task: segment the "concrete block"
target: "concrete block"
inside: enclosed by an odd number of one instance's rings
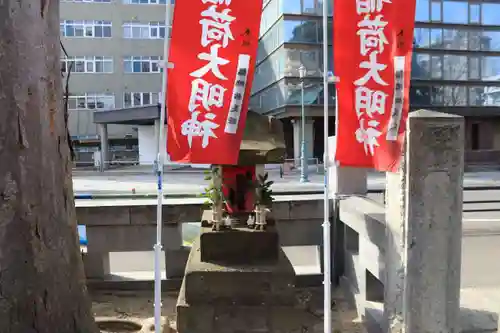
[[[129,208],[130,214],[130,223],[134,225],[141,225],[156,224],[157,218],[157,210],[155,206],[132,206]],[[162,215],[164,220],[165,220],[164,215]]]
[[[164,224],[162,227],[162,244],[164,250],[176,250],[181,249],[183,244],[182,233],[182,224]]]
[[[182,247],[176,250],[168,250],[170,249],[165,250],[166,279],[170,279],[183,278],[190,251],[190,249]]]
[[[272,216],[277,220],[286,219],[286,220],[290,219],[290,205],[288,201],[281,201],[277,202],[274,202],[272,208]]]
[[[88,242],[88,252],[99,252],[103,253],[116,252],[143,251],[149,251],[153,249],[153,246],[156,242],[156,226],[152,225],[121,225],[119,226],[88,226],[86,230]],[[178,248],[181,246],[182,238],[179,225],[174,227],[165,227],[163,230],[162,241],[166,248]]]
[[[290,219],[296,220],[305,219],[313,219],[318,218],[323,219],[324,217],[323,206],[324,208],[324,202],[321,200],[298,200],[289,202],[290,208]],[[330,208],[330,214],[333,212]]]
[[[272,328],[271,324],[272,318],[271,306],[234,306],[226,305],[224,306],[217,306],[215,310],[214,327],[215,332],[220,333],[249,332],[259,332],[263,333],[267,332],[271,332]]]
[[[385,264],[384,261],[384,255],[375,244],[372,243],[368,240],[366,238],[360,237],[359,242],[359,254],[362,265],[372,274],[379,280],[383,280],[385,272],[384,271]]]
[[[336,166],[335,158],[336,146],[336,136],[332,136],[328,138],[329,160],[329,166],[328,170],[329,174],[329,187],[330,195],[340,194],[347,195],[355,194],[358,195],[363,195],[367,193],[367,179],[368,169],[363,168],[341,167]]]
[[[320,219],[316,218],[312,218],[308,219],[300,219],[278,220],[276,221],[276,225],[279,235],[279,239],[281,246],[296,246],[317,245],[321,245],[323,242],[323,230],[322,226],[323,222],[323,218]]]
[[[206,262],[212,262],[241,265],[254,264],[262,262],[277,262],[280,250],[278,233],[273,227],[268,227],[267,231],[261,231],[244,228],[236,228],[226,231],[212,231],[212,228],[203,228],[200,238],[201,261]]]
[[[341,221],[357,232],[361,237],[368,240],[382,250],[384,250],[387,241],[386,238],[386,230],[385,211],[383,205],[370,199],[361,197],[351,197],[340,201],[340,211],[339,216]]]
[[[110,264],[109,253],[91,252],[83,255],[83,262],[85,274],[86,278],[93,279],[103,279],[110,274]]]
[[[215,307],[208,304],[203,304],[194,306],[187,304],[185,296],[185,281],[183,281],[180,289],[176,307],[177,317],[177,331],[180,333],[217,333],[213,330],[215,315]]]
[[[163,209],[164,223],[171,223],[194,222],[201,222],[200,217],[202,216],[203,206],[199,204],[184,204],[180,205],[172,205],[164,206]]]
[[[279,306],[261,305],[257,306],[222,304],[217,302],[209,304],[188,304],[185,299],[185,284],[183,284],[180,291],[177,306],[177,331],[180,333],[267,333],[298,332],[310,329],[318,322],[318,317],[313,313],[289,306]]]
[[[96,206],[94,207],[81,207],[76,210],[77,214],[77,223],[80,225],[92,226],[95,225],[126,225],[130,224],[130,213],[128,207],[118,206]]]
[[[248,265],[221,265],[201,261],[199,240],[193,244],[185,271],[185,292],[187,304],[212,304],[210,303],[245,305],[278,304],[294,304],[294,291],[295,273],[293,267],[283,251],[280,251],[280,256],[277,262],[268,264]]]

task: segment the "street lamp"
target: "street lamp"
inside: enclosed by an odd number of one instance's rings
[[[301,167],[300,182],[303,183],[309,182],[308,177],[308,168],[306,152],[305,131],[305,120],[306,122],[305,116],[304,93],[304,78],[306,75],[306,69],[302,64],[299,68],[299,76],[301,84],[301,137],[302,135],[301,142]]]

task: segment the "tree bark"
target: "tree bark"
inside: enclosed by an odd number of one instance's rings
[[[62,86],[60,70],[59,21],[59,0],[1,0],[0,5],[0,333],[98,333],[91,311],[91,304],[87,292],[77,234],[66,124],[64,120]]]

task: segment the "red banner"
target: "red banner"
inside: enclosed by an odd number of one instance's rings
[[[173,20],[169,60],[171,67],[168,71],[167,100],[167,113],[168,125],[167,148],[171,161],[197,164],[237,164],[240,147],[245,125],[258,45],[262,0],[243,1],[227,0],[191,0],[176,2]]]
[[[415,0],[342,0],[334,2],[334,54],[335,74],[341,81],[337,83],[338,105],[336,161],[342,166],[365,167],[383,171],[396,171],[399,165],[404,141],[404,136],[409,107],[409,92],[412,56],[414,20],[415,16]]]

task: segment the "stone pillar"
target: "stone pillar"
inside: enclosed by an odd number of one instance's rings
[[[101,161],[101,171],[107,169],[109,161],[109,154],[108,135],[107,124],[98,124],[99,135],[100,139]]]
[[[408,120],[406,150],[405,157],[399,173],[387,174],[387,198],[386,215],[387,227],[386,268],[384,316],[387,332],[423,333],[430,332],[459,332],[460,286],[462,227],[462,204],[464,156],[464,121],[462,117],[424,110],[412,112]]]
[[[301,133],[302,127],[302,122],[300,118],[293,120],[293,126],[294,154],[294,158],[296,167],[300,167],[301,149],[301,143],[302,137]],[[305,130],[306,150],[306,157],[311,158],[313,153],[314,141],[314,133],[313,119],[309,118],[310,119],[306,118]]]

